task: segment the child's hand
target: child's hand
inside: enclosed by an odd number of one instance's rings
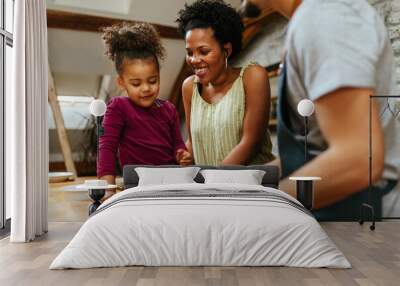
[[[116,194],[116,193],[115,189],[107,189],[104,196],[101,200],[102,203],[106,200],[112,196]]]
[[[183,166],[185,166],[193,164],[193,159],[191,153],[183,149],[178,149],[176,155],[176,159],[177,163]]]

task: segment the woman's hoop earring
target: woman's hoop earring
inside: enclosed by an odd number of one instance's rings
[[[229,68],[228,67],[228,58],[226,55],[225,60],[225,69]]]

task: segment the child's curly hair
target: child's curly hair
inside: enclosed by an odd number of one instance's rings
[[[232,52],[231,57],[233,57],[239,53],[242,47],[242,39],[243,25],[240,16],[236,10],[221,0],[199,0],[189,5],[185,4],[184,8],[178,12],[178,17],[176,21],[178,24],[178,28],[183,37],[190,30],[198,28],[206,28],[211,27],[214,32],[215,37],[221,46],[229,42],[232,44]]]
[[[115,64],[116,70],[121,74],[123,65],[124,59],[145,59],[153,57],[155,60],[158,67],[159,65],[159,61],[165,59],[165,50],[161,43],[161,40],[159,35],[155,28],[151,24],[145,23],[136,23],[122,22],[102,29],[102,38],[106,47],[105,55],[109,57]]]

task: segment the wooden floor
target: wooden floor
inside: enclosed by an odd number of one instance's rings
[[[82,190],[78,191],[74,187],[77,185],[83,184],[86,179],[94,179],[97,177],[77,177],[74,181],[70,181],[58,183],[49,183],[48,210],[48,218],[49,222],[82,222],[86,220],[88,216],[88,207],[92,202],[88,195],[87,191]],[[117,184],[121,183],[122,178],[117,178]],[[74,189],[76,191],[70,191]]]
[[[52,222],[49,226],[49,233],[29,244],[10,244],[8,238],[0,240],[0,285],[4,286],[31,285],[66,285],[70,286],[93,285],[130,285],[143,286],[164,285],[168,286],[191,285],[223,285],[230,286],[241,285],[245,286],[280,285],[378,285],[386,286],[400,285],[400,222],[382,222],[377,224],[377,229],[373,232],[369,230],[368,225],[360,226],[356,223],[322,223],[324,228],[332,239],[344,253],[352,264],[353,268],[348,270],[334,269],[312,269],[281,267],[131,267],[76,270],[48,270],[49,265],[55,257],[67,244],[82,224],[78,222]]]
[[[88,206],[92,203],[88,195],[87,191],[71,191],[76,185],[83,184],[85,179],[95,179],[95,177],[79,177],[72,181],[57,183],[49,183],[48,210],[48,216],[49,222],[82,222],[86,220],[88,216]]]
[[[382,222],[377,224],[377,229],[373,232],[368,229],[369,224],[361,226],[356,223],[322,223],[323,227],[331,238],[335,242],[352,264],[353,268],[348,270],[332,269],[311,269],[280,267],[131,267],[76,270],[48,270],[49,265],[71,239],[78,230],[87,217],[87,208],[90,202],[86,192],[77,192],[65,191],[65,187],[81,183],[85,178],[79,178],[74,182],[50,184],[49,193],[49,233],[29,244],[10,244],[8,238],[0,240],[0,286],[35,285],[73,286],[102,285],[170,286],[189,285],[199,286],[214,285],[240,286],[285,285],[358,285],[364,286],[375,285],[400,285],[400,222]]]

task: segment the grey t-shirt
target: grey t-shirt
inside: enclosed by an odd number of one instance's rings
[[[297,112],[297,105],[300,100],[308,98],[314,101],[321,97],[342,87],[364,87],[373,88],[376,95],[397,95],[393,52],[386,28],[382,20],[373,7],[364,0],[304,0],[296,12],[289,24],[287,37],[285,45],[286,52],[287,84],[289,95],[290,120],[293,127],[298,134],[298,140],[305,140],[300,134],[303,127],[303,119]],[[382,115],[381,120],[384,131],[385,147],[385,168],[383,178],[388,179],[398,179],[400,172],[400,115],[397,119],[389,110],[384,111],[389,105],[391,110],[395,112],[400,109],[396,99],[373,99],[379,101]],[[314,115],[310,118],[310,129],[308,139],[311,152],[317,154],[328,148]],[[368,110],[364,118],[368,122]],[[368,138],[365,138],[365,144],[368,144]]]

